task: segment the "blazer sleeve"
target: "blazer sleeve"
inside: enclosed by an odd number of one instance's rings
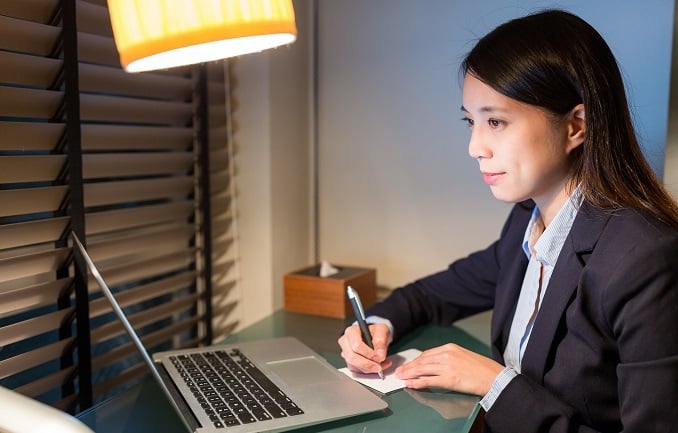
[[[612,269],[618,270],[600,276],[602,281],[607,281],[601,293],[602,317],[617,342],[619,361],[617,367],[620,413],[624,432],[655,432],[674,431],[678,425],[678,236],[675,231],[654,239],[651,245],[639,238],[628,241],[627,254],[615,263],[605,263]]]
[[[366,310],[366,315],[375,315],[389,319],[394,326],[394,340],[421,325],[431,323],[442,325],[450,325],[455,321],[473,314],[493,308],[495,290],[502,266],[502,257],[512,256],[520,252],[520,244],[534,204],[530,201],[514,205],[502,229],[500,238],[485,249],[453,262],[446,270],[430,275],[393,291],[389,297]]]

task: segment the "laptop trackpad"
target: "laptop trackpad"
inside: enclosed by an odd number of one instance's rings
[[[267,367],[270,369],[289,385],[301,385],[309,383],[315,383],[331,381],[341,379],[338,375],[333,374],[333,371],[328,370],[327,367],[315,358],[311,357],[294,359],[282,361],[278,361],[267,363]]]

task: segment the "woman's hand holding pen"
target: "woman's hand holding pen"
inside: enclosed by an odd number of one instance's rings
[[[390,338],[390,330],[385,324],[371,324],[369,328],[374,348],[373,350],[363,341],[360,329],[357,325],[349,326],[345,331],[338,341],[342,351],[341,355],[346,362],[348,368],[353,371],[367,373],[377,373],[381,370],[386,370],[392,363],[386,360],[388,345]]]

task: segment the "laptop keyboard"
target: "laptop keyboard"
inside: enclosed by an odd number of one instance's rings
[[[171,356],[170,360],[178,371],[186,384],[216,428],[221,428],[303,414],[303,411],[238,349],[229,349],[193,354]]]

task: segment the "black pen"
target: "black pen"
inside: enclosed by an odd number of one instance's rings
[[[371,348],[374,349],[370,332],[367,324],[365,320],[365,316],[363,308],[359,297],[356,291],[349,285],[347,288],[347,295],[353,309],[356,320],[361,331],[363,341]],[[380,369],[378,372],[379,377],[383,380],[384,378],[383,371]]]

